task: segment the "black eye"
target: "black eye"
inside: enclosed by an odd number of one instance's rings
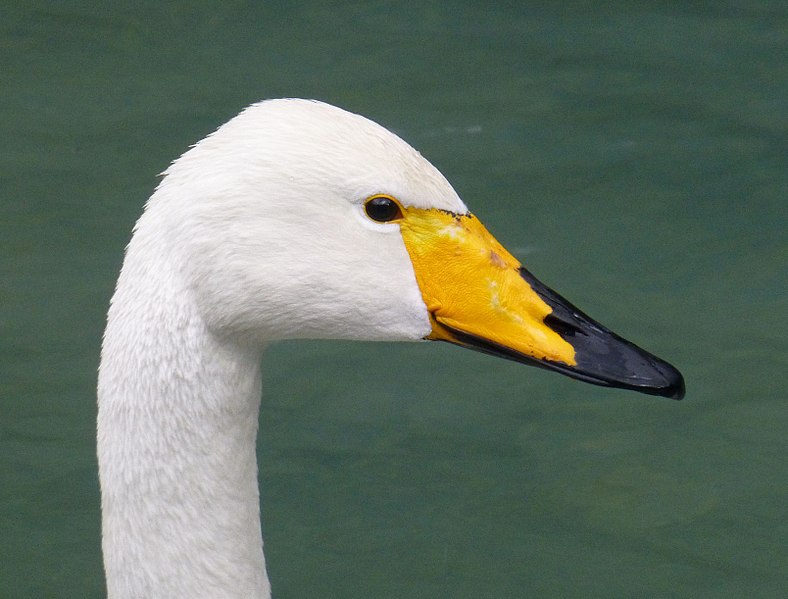
[[[374,196],[366,201],[365,206],[365,210],[368,216],[373,220],[379,222],[390,222],[402,218],[402,213],[399,204],[392,198],[385,196]]]

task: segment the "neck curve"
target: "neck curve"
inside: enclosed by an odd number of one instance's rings
[[[135,240],[131,242],[109,313],[99,374],[97,447],[102,498],[102,542],[109,597],[270,597],[261,537],[256,455],[255,451],[260,397],[260,347],[243,347],[217,338],[207,329],[186,289],[179,285],[162,258],[148,255],[142,260]]]

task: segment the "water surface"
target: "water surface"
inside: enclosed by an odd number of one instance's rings
[[[270,576],[277,597],[474,597],[781,596],[786,590],[786,268],[787,12],[783,3],[577,3],[565,11],[549,4],[487,9],[472,3],[271,3],[107,4],[38,1],[0,7],[0,180],[0,328],[0,597],[102,597],[98,478],[94,454],[95,378],[104,315],[130,231],[162,169],[190,145],[254,100],[284,96],[317,97],[365,114],[398,132],[441,168],[471,208],[537,275],[608,326],[679,366],[687,378],[688,398],[682,403],[592,387],[551,374],[439,344],[282,343],[267,353],[259,446],[264,531]]]

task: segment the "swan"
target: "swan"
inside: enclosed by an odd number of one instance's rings
[[[490,234],[438,170],[399,137],[366,118],[314,100],[282,99],[255,103],[188,150],[168,167],[134,228],[108,312],[98,377],[97,450],[101,491],[103,555],[108,595],[113,598],[270,597],[261,532],[255,447],[261,392],[261,356],[266,345],[280,339],[315,338],[401,341],[438,340],[552,370],[591,383],[681,399],[684,382],[676,368],[608,331],[540,282]]]

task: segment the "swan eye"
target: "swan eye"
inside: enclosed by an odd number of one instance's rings
[[[365,210],[367,215],[373,220],[377,222],[389,222],[403,218],[401,209],[397,201],[390,197],[382,195],[378,195],[368,199],[365,204]]]

